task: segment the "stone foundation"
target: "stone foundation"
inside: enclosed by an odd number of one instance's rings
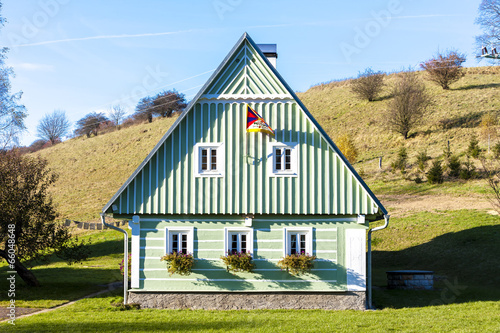
[[[129,291],[128,303],[138,303],[143,308],[176,309],[195,309],[218,310],[242,310],[265,309],[310,309],[343,310],[349,309],[362,310],[366,310],[366,299],[365,292],[309,293],[242,293],[238,292],[218,293],[206,293],[156,292],[149,292]]]

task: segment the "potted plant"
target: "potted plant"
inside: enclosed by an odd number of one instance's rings
[[[252,254],[247,252],[227,252],[225,256],[221,256],[221,258],[226,265],[228,271],[233,272],[252,272],[254,265],[252,258]]]
[[[165,261],[167,265],[168,271],[170,275],[175,274],[183,275],[187,275],[191,274],[191,271],[194,264],[194,259],[193,254],[190,253],[174,252],[173,253],[167,254],[160,259],[161,261]]]
[[[283,258],[277,263],[281,269],[285,269],[289,272],[294,275],[298,275],[306,273],[313,268],[313,262],[317,257],[313,255],[310,255],[306,253],[300,253],[302,254],[295,253],[297,254],[293,254],[287,255]]]

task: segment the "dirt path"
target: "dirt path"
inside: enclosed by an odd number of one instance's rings
[[[380,195],[379,198],[391,216],[402,216],[423,211],[446,210],[475,209],[484,209],[489,211],[493,211],[493,207],[489,201],[483,196],[465,197],[424,195],[400,195],[396,196],[388,195]]]

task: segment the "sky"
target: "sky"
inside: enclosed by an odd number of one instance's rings
[[[487,65],[477,61],[475,57],[480,51],[475,46],[474,37],[480,33],[479,27],[474,24],[480,0],[360,0],[356,1],[320,0],[299,1],[291,0],[194,0],[190,1],[148,0],[4,0],[1,15],[8,21],[0,30],[0,47],[9,47],[6,64],[14,69],[16,76],[11,79],[12,92],[23,91],[21,103],[27,107],[26,131],[20,143],[27,146],[36,140],[36,128],[42,116],[63,109],[73,124],[90,112],[107,112],[114,105],[122,105],[130,116],[141,98],[173,89],[185,94],[188,100],[192,99],[245,31],[257,43],[276,43],[278,52],[277,69],[293,90],[301,92],[319,83],[355,77],[369,67],[376,71],[392,72],[411,67],[417,69],[420,63],[441,52],[456,50],[468,56],[465,66]]]

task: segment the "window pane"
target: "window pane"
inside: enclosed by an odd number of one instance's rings
[[[241,234],[241,245],[240,243],[241,252],[246,253],[246,234]]]
[[[275,154],[275,170],[281,170],[282,159],[281,154],[281,149],[277,148],[276,147]]]
[[[290,170],[291,168],[291,149],[287,148],[288,149],[284,149],[285,157],[285,170]]]
[[[300,237],[300,253],[305,253],[306,249],[306,236],[305,234],[301,234]]]
[[[201,149],[201,170],[207,170],[208,168],[208,150],[206,149]]]
[[[231,237],[231,247],[229,252],[234,253],[238,252],[238,239],[237,234],[232,234]]]
[[[297,252],[297,235],[295,234],[291,234],[290,237],[290,254],[296,254]]]
[[[179,247],[178,234],[173,234],[172,237],[172,253],[178,252],[179,251]]]
[[[211,170],[217,170],[217,150],[215,149],[211,149]]]
[[[182,239],[181,248],[181,252],[184,254],[188,253],[187,252],[187,234],[182,234],[182,236],[181,241]]]

